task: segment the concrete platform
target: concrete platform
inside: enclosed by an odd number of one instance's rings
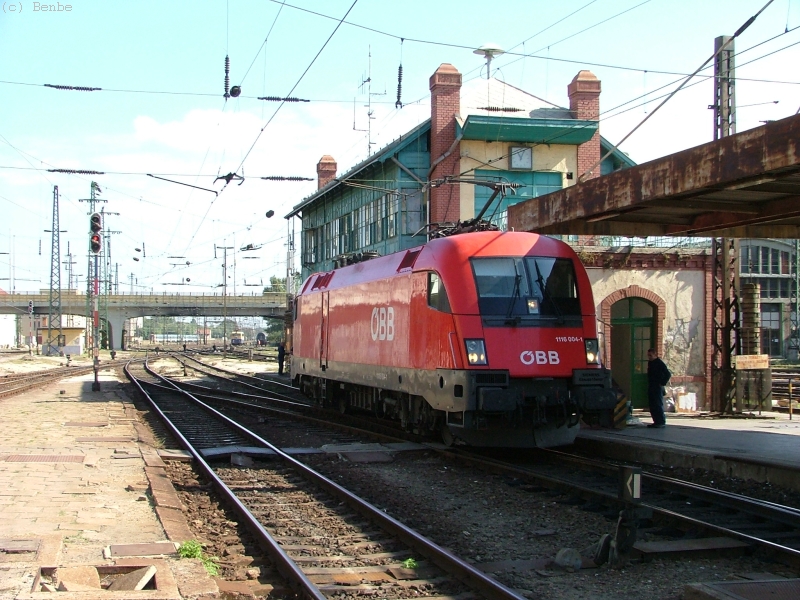
[[[779,485],[800,492],[800,415],[795,415],[791,421],[788,414],[765,412],[760,415],[728,417],[712,417],[699,415],[667,414],[667,427],[659,429],[645,427],[652,422],[647,413],[635,414],[633,423],[621,430],[581,429],[576,440],[576,447],[599,456],[653,465],[705,469],[731,476]]]
[[[217,584],[200,568],[176,557],[150,556],[129,552],[121,559],[103,552],[121,545],[149,548],[156,542],[174,551],[174,545],[192,538],[177,495],[167,477],[148,428],[142,425],[131,401],[123,394],[122,383],[112,371],[100,371],[101,392],[91,392],[94,375],[80,376],[0,400],[3,422],[0,449],[0,598],[33,598],[58,585],[60,574],[90,568],[102,577],[121,577],[134,570],[156,566],[156,575],[146,589],[114,593],[97,589],[97,597],[120,598],[178,599],[188,597],[218,598]],[[91,591],[71,591],[74,581],[58,593],[61,599],[92,597]]]

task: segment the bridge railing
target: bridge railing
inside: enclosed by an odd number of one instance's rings
[[[246,295],[213,293],[187,294],[164,292],[143,294],[139,293],[115,294],[104,296],[108,306],[146,306],[161,305],[166,306],[219,307],[226,306],[244,308],[256,308],[261,306],[276,307],[286,305],[287,297],[286,292],[272,292]],[[49,306],[49,290],[34,292],[18,292],[7,294],[0,294],[0,306],[13,307],[27,310],[28,302],[33,302],[36,313],[42,313],[42,307]],[[61,302],[63,306],[72,306],[86,303],[86,294],[71,290],[62,290]]]

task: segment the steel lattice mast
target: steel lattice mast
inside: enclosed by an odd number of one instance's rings
[[[49,297],[48,328],[46,347],[46,355],[53,355],[53,332],[56,331],[53,325],[54,319],[57,323],[56,353],[60,352],[63,334],[62,327],[61,279],[59,215],[59,199],[58,186],[54,186],[53,196],[52,239],[51,264]]]

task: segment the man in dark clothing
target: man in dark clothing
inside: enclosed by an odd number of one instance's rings
[[[285,344],[283,341],[278,344],[278,374],[281,375],[283,374],[285,357],[286,352],[285,348]]]
[[[658,357],[655,349],[652,348],[647,351],[648,361],[648,367],[647,371],[648,383],[648,393],[649,409],[654,423],[646,426],[650,428],[664,428],[666,423],[663,402],[664,386],[669,381],[671,374],[663,361]]]

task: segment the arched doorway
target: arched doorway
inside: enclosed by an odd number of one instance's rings
[[[610,306],[611,336],[611,355],[612,373],[616,382],[630,399],[634,408],[644,408],[648,407],[647,392],[647,349],[653,347],[657,347],[656,340],[657,329],[656,325],[657,307],[652,303],[639,297],[627,297],[619,300]]]

